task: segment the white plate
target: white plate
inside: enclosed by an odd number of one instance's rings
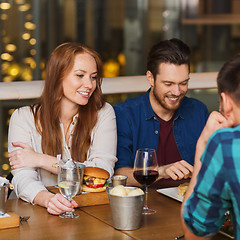
[[[234,239],[234,237],[220,230],[219,233],[220,233],[230,238],[230,239]]]
[[[179,188],[175,187],[173,187],[169,188],[157,189],[156,191],[164,195],[174,199],[180,202],[184,201],[183,200],[183,197],[179,195],[178,196],[177,189]]]

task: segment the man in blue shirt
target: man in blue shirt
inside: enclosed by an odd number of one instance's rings
[[[212,112],[197,143],[194,167],[193,175],[187,192],[185,197],[185,201],[182,208],[183,224],[185,235],[185,239],[193,240],[198,239],[210,239],[211,236],[218,232],[225,220],[224,214],[229,210],[233,219],[235,239],[240,240],[240,54],[225,64],[220,71],[217,79],[218,89],[220,96],[220,112]]]
[[[190,63],[189,57],[190,53],[189,47],[179,39],[173,39],[162,41],[151,48],[147,62],[147,70],[146,76],[151,88],[145,94],[133,99],[129,99],[125,102],[119,104],[114,107],[117,120],[118,141],[117,152],[118,162],[116,163],[115,174],[123,174],[128,176],[128,185],[138,185],[133,176],[133,168],[136,151],[140,148],[152,148],[156,150],[157,154],[158,162],[161,167],[159,169],[160,178],[171,178],[175,180],[179,179],[186,178],[191,174],[195,151],[195,146],[208,117],[208,112],[206,106],[198,100],[186,97],[188,87]]]

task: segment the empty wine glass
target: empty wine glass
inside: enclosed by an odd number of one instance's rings
[[[60,192],[67,200],[71,202],[73,197],[76,196],[77,192],[79,191],[80,185],[80,175],[79,170],[76,164],[71,160],[68,161],[68,162],[63,165],[59,167],[58,178],[58,186],[60,190]],[[59,217],[64,218],[76,218],[80,216],[75,213],[71,212],[67,212],[60,214]]]
[[[153,214],[157,211],[149,208],[148,209],[147,202],[148,186],[154,182],[155,182],[159,175],[158,168],[158,164],[156,154],[154,149],[144,148],[142,149],[137,149],[134,165],[133,173],[134,177],[140,184],[144,185],[146,190],[145,193],[145,204],[143,208],[143,214]]]

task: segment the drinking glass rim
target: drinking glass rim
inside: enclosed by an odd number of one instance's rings
[[[141,148],[137,149],[137,151],[157,151],[155,149],[151,148]]]

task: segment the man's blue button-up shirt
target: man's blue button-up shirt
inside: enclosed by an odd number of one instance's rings
[[[160,124],[151,106],[149,98],[149,90],[148,92],[138,97],[126,100],[124,103],[117,104],[114,108],[116,116],[118,137],[117,152],[117,156],[118,160],[115,166],[115,170],[122,167],[133,167],[136,151],[140,148],[152,148],[157,151],[159,138]],[[173,128],[174,137],[180,154],[182,159],[193,165],[194,161],[195,149],[196,143],[207,120],[209,114],[207,108],[203,103],[196,99],[185,97],[184,98],[179,108],[174,115]]]

